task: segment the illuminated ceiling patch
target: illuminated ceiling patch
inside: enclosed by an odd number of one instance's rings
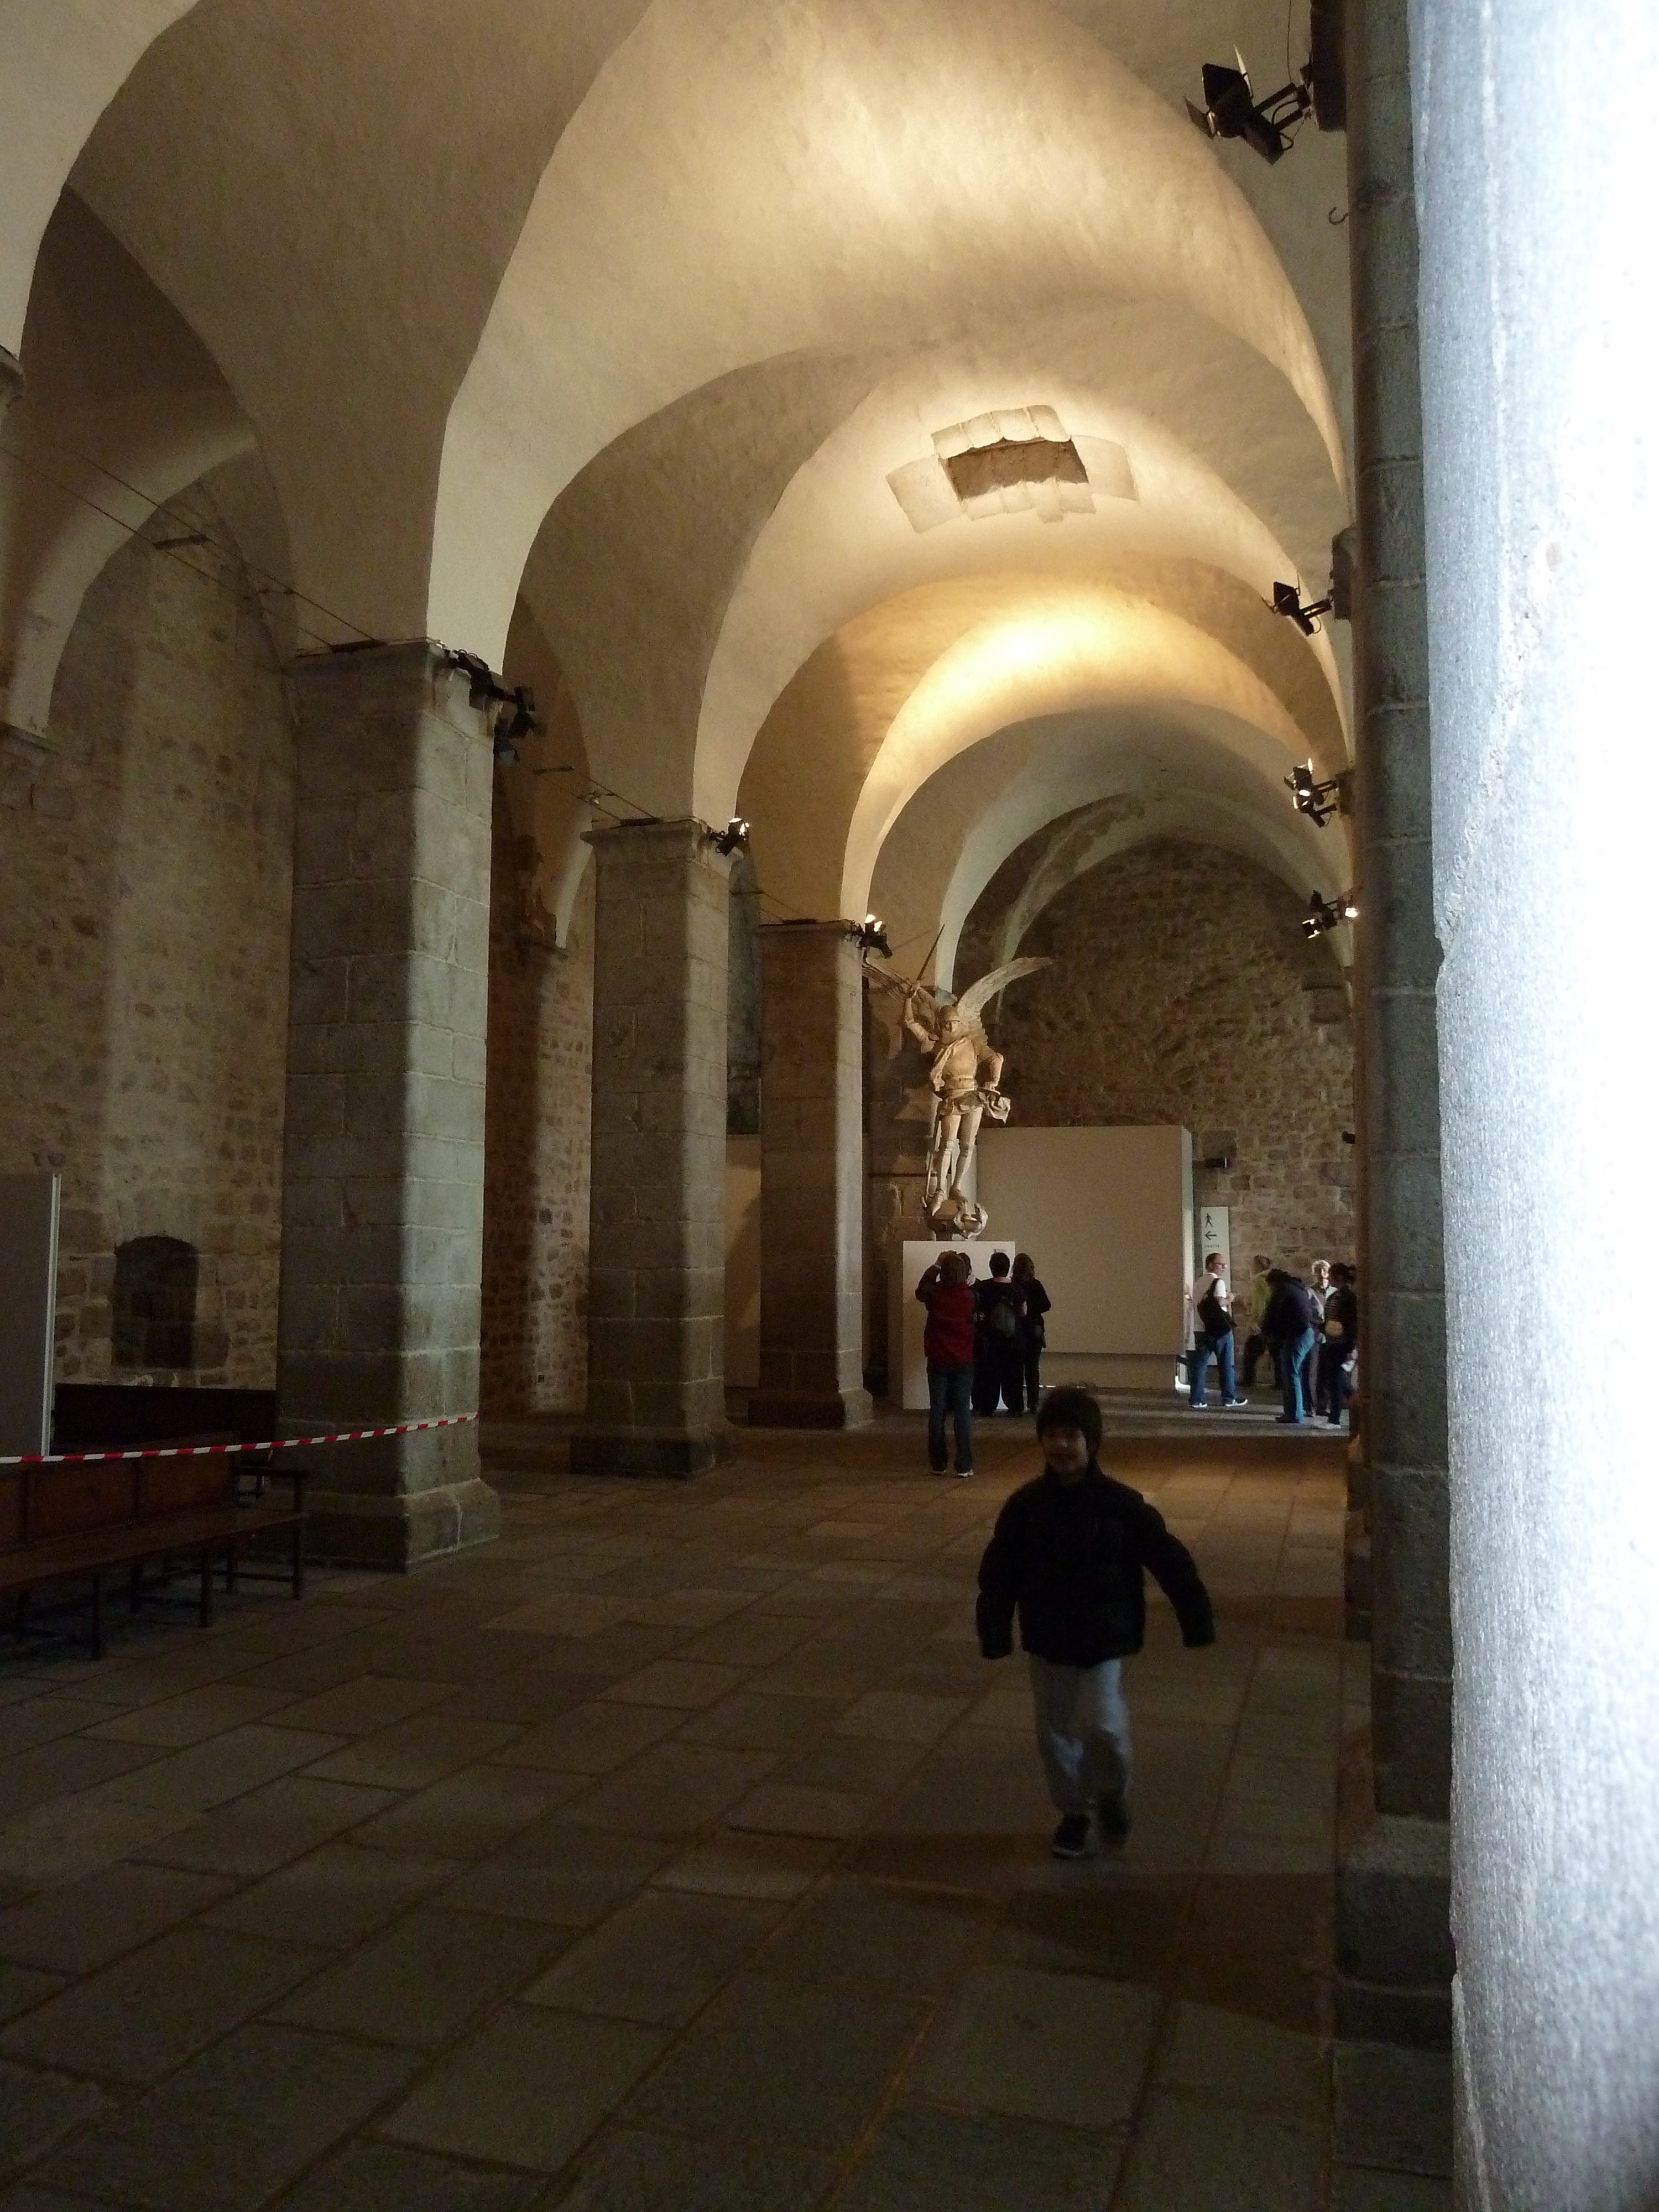
[[[933,433],[933,454],[891,471],[887,480],[913,528],[920,533],[964,514],[973,520],[1033,509],[1045,521],[1060,521],[1066,513],[1092,513],[1097,497],[1136,498],[1136,489],[1125,449],[1111,440],[1069,435],[1052,407],[1038,406],[991,411]]]

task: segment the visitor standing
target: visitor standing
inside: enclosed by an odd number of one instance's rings
[[[1284,1410],[1277,1419],[1281,1425],[1301,1425],[1304,1417],[1304,1372],[1316,1340],[1311,1304],[1304,1280],[1276,1267],[1268,1272],[1270,1295],[1263,1322],[1263,1332],[1273,1352],[1281,1382]]]
[[[1358,1310],[1353,1268],[1339,1262],[1332,1269],[1332,1285],[1325,1305],[1324,1334],[1321,1352],[1322,1370],[1328,1378],[1327,1417],[1329,1425],[1341,1426],[1352,1391],[1357,1357]]]
[[[928,1451],[930,1468],[938,1474],[946,1471],[946,1414],[953,1422],[956,1474],[965,1478],[973,1472],[973,1392],[975,1347],[975,1299],[969,1280],[971,1264],[965,1252],[948,1249],[922,1276],[915,1294],[928,1311],[923,1340],[929,1391]]]
[[[1324,1324],[1333,1273],[1331,1262],[1318,1257],[1311,1262],[1307,1286],[1316,1334],[1316,1344],[1309,1363],[1306,1386],[1311,1413],[1323,1413],[1327,1401],[1327,1379],[1323,1353]]]
[[[1268,1278],[1273,1264],[1270,1255],[1257,1254],[1254,1259],[1250,1291],[1249,1329],[1243,1349],[1242,1379],[1244,1388],[1254,1387],[1261,1353],[1268,1348],[1264,1323],[1272,1291]]]
[[[1041,1359],[1046,1343],[1046,1316],[1053,1304],[1036,1272],[1034,1261],[1029,1254],[1018,1254],[1012,1261],[1012,1281],[1024,1297],[1024,1310],[1022,1321],[1021,1343],[1024,1411],[1035,1414],[1039,1406]]]
[[[1020,1412],[1023,1380],[1023,1346],[1024,1293],[1012,1280],[1009,1255],[998,1251],[991,1255],[988,1278],[975,1285],[977,1318],[974,1399],[975,1411],[988,1417],[994,1416],[1000,1399],[1012,1414]]]
[[[1037,1744],[1052,1801],[1060,1817],[1050,1845],[1057,1857],[1079,1858],[1088,1851],[1091,1812],[1103,1844],[1119,1844],[1128,1832],[1132,1745],[1121,1680],[1122,1661],[1143,1646],[1146,1613],[1144,1571],[1150,1571],[1170,1598],[1189,1648],[1215,1642],[1212,1607],[1191,1555],[1140,1493],[1104,1474],[1098,1463],[1102,1415],[1093,1398],[1084,1390],[1063,1387],[1049,1393],[1036,1419],[1045,1472],[1012,1493],[1000,1514],[980,1568],[977,1626],[981,1650],[988,1660],[1009,1656],[1016,1611],[1030,1672]]]
[[[1189,1361],[1190,1406],[1194,1410],[1206,1409],[1206,1370],[1212,1358],[1216,1358],[1224,1408],[1231,1409],[1249,1403],[1235,1389],[1232,1302],[1221,1253],[1213,1251],[1206,1255],[1205,1271],[1194,1283],[1191,1292],[1194,1342]]]

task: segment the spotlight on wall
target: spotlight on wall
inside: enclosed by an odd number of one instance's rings
[[[517,763],[519,741],[539,727],[535,714],[533,691],[527,686],[519,686],[505,699],[497,714],[493,731],[493,749],[495,760],[505,766]]]
[[[733,816],[723,831],[709,832],[709,842],[722,855],[729,857],[739,851],[748,852],[749,848],[750,825],[747,820]]]
[[[1296,810],[1311,821],[1322,829],[1337,812],[1346,811],[1348,779],[1345,775],[1326,781],[1316,780],[1310,758],[1306,763],[1297,765],[1282,782],[1291,793]]]
[[[890,958],[892,955],[885,923],[873,914],[866,914],[861,925],[850,933],[864,955],[877,954],[884,958]]]
[[[1297,585],[1276,580],[1273,585],[1272,600],[1268,603],[1274,613],[1293,622],[1305,636],[1310,637],[1320,633],[1320,616],[1334,611],[1334,598],[1329,595],[1316,602],[1303,603]]]
[[[1358,908],[1352,892],[1345,893],[1334,901],[1325,900],[1316,890],[1311,893],[1302,924],[1303,934],[1310,942],[1358,916]]]
[[[1259,102],[1255,99],[1243,58],[1235,49],[1237,69],[1206,62],[1201,71],[1205,106],[1200,109],[1189,100],[1185,103],[1190,121],[1209,138],[1240,139],[1270,163],[1278,161],[1293,142],[1289,129],[1313,108],[1310,70]]]

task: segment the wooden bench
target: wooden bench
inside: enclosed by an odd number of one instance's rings
[[[145,1569],[157,1567],[156,1583],[164,1588],[183,1563],[199,1572],[199,1618],[204,1627],[211,1624],[214,1608],[213,1566],[222,1561],[227,1591],[236,1587],[239,1551],[251,1538],[283,1531],[289,1538],[289,1564],[280,1571],[296,1600],[304,1593],[304,1470],[283,1466],[273,1470],[292,1484],[292,1504],[265,1497],[266,1469],[255,1473],[253,1495],[245,1494],[237,1460],[217,1455],[85,1464],[0,1468],[0,1596],[15,1596],[19,1632],[27,1626],[31,1595],[50,1586],[89,1584],[92,1656],[103,1657],[105,1578],[125,1569],[130,1610],[137,1613],[146,1594]]]

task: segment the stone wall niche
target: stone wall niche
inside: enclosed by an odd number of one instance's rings
[[[729,865],[700,822],[634,821],[589,834],[597,861],[590,1227],[589,1376],[586,1420],[572,1437],[572,1468],[588,1473],[692,1476],[714,1465],[728,1446],[724,1380],[725,1146],[727,1109],[726,1006]]]
[[[382,1425],[476,1412],[478,1401],[487,948],[492,756],[482,721],[433,648],[418,642],[318,657],[297,664],[298,786],[278,1372],[280,1415],[287,1431]],[[477,1427],[469,1425],[327,1450],[310,1498],[318,1551],[335,1559],[403,1568],[496,1534],[499,1501],[479,1477]]]

